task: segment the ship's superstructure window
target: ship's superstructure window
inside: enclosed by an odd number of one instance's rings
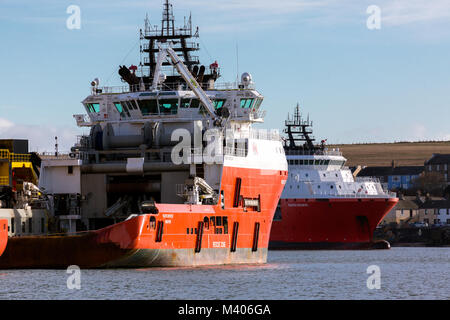
[[[154,99],[151,99],[147,100],[138,100],[138,104],[142,114],[144,116],[155,114],[158,114],[158,108],[157,101]]]
[[[115,106],[118,112],[121,114],[123,113],[123,109],[121,104],[119,103],[114,103]]]
[[[222,108],[225,103],[226,100],[224,99],[219,99],[214,101],[214,106],[216,110]]]
[[[224,231],[224,234],[228,234],[228,217],[225,217],[224,215],[223,219],[222,223],[223,222]]]
[[[195,99],[192,99],[191,103],[190,108],[198,108],[200,103],[199,100]]]
[[[191,100],[189,99],[181,99],[180,106],[180,108],[189,108],[190,106],[190,104]]]
[[[208,217],[204,217],[204,221],[203,219],[204,223],[204,225],[206,229],[209,229],[209,218]]]
[[[88,112],[93,113],[98,113],[100,110],[100,104],[98,103],[86,103],[85,105],[88,111]]]
[[[164,100],[159,100],[159,107],[160,113],[165,114],[175,114],[177,113],[178,105],[178,99],[166,99]]]
[[[121,117],[127,117],[125,116],[131,117],[131,116],[127,107],[125,101],[124,101],[120,103],[119,102],[115,102],[114,104],[118,112],[119,112]]]
[[[256,98],[255,106],[254,106],[256,110],[259,109],[260,106],[263,100],[264,99],[259,98],[257,100]]]
[[[241,99],[241,108],[251,108],[252,105],[254,100],[253,98],[248,98],[246,99]]]
[[[123,101],[122,104],[125,104],[129,110],[137,110],[137,107],[134,101],[133,100],[129,100],[127,101]]]

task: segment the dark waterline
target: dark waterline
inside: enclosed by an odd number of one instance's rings
[[[153,300],[166,299],[240,299],[244,300],[263,299],[293,300],[302,299],[450,299],[450,248],[403,248],[398,247],[388,250],[348,251],[269,251],[268,263],[263,265],[243,265],[188,268],[118,269],[102,270],[81,270],[81,289],[67,289],[67,280],[70,275],[64,270],[0,270],[0,299],[149,299]],[[372,265],[379,266],[381,273],[381,289],[368,289],[367,284],[368,277],[367,268]]]

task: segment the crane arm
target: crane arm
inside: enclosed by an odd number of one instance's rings
[[[197,97],[204,106],[211,117],[213,121],[217,119],[214,106],[212,102],[203,90],[195,78],[181,60],[173,49],[170,46],[166,48],[160,48],[156,68],[154,75],[153,84],[153,89],[156,89],[157,84],[159,77],[161,67],[164,60],[169,57],[173,66],[174,66]]]

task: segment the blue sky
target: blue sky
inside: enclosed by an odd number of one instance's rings
[[[265,96],[263,107],[268,111],[264,128],[282,128],[286,117],[299,101],[304,115],[309,114],[314,124],[315,135],[318,140],[327,138],[329,143],[383,142],[429,140],[450,140],[450,1],[446,0],[239,0],[172,0],[177,25],[183,24],[183,17],[192,12],[193,23],[200,29],[201,61],[207,66],[216,59],[221,66],[223,82],[235,81],[237,72],[236,45],[239,49],[239,73],[250,72],[258,90]],[[139,28],[143,28],[146,12],[152,24],[160,24],[163,0],[99,0],[93,1],[77,0],[0,0],[0,22],[1,42],[0,49],[0,138],[19,138],[30,139],[31,150],[52,151],[55,135],[59,137],[60,149],[68,150],[81,132],[71,115],[85,112],[80,102],[89,94],[89,82],[98,76],[102,85],[122,85],[117,73],[118,64],[139,64]],[[381,10],[381,30],[369,30],[365,24],[369,16],[365,11],[369,5],[377,5]],[[81,30],[66,29],[67,9],[72,4],[81,8]]]

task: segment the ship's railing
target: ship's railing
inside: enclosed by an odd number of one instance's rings
[[[186,47],[189,48],[194,48],[199,49],[199,44],[195,42],[191,41],[186,41],[185,44]],[[144,51],[145,50],[154,49],[158,51],[160,49],[156,48],[151,48],[149,44],[150,43],[144,43],[142,47]]]
[[[331,156],[329,155],[336,156],[342,156],[342,152],[334,150],[318,150],[314,151],[308,150],[285,150],[286,155],[324,155]]]
[[[254,110],[256,111],[252,111],[249,115],[250,115],[250,119],[252,120],[261,119],[265,118],[266,114],[266,110]]]
[[[370,182],[378,184],[380,183],[380,180],[378,178],[372,177],[356,177],[354,181],[357,182]]]
[[[6,159],[12,162],[29,162],[31,157],[30,154],[24,154],[12,153],[7,149],[0,149],[0,159]]]
[[[103,94],[117,94],[135,92],[142,92],[149,91],[152,85],[147,83],[145,84],[128,85],[120,86],[109,86],[97,87],[91,88],[94,95]],[[206,91],[213,90],[218,90],[222,91],[231,90],[256,89],[253,83],[243,87],[236,82],[225,82],[221,83],[200,83],[201,87],[206,89]],[[159,85],[157,89],[161,91],[166,90],[190,90],[188,86],[184,83],[164,83],[161,85]]]
[[[238,132],[234,132],[233,134],[233,138],[238,139],[244,139],[248,138],[252,139],[263,140],[280,141],[281,139],[279,131],[276,129],[269,130],[265,129],[249,129],[251,130],[246,130]]]
[[[166,35],[166,36],[170,36],[172,34],[167,34],[167,31],[164,29],[160,29],[156,27],[152,28],[149,27],[143,30],[142,31],[142,35],[146,37],[153,37],[157,36],[158,37]],[[192,37],[192,29],[188,27],[182,27],[178,28],[174,28],[174,34],[183,36],[187,36]]]
[[[88,115],[86,114],[76,114],[72,116],[75,118],[75,119],[78,126],[87,126],[92,124],[92,123]]]
[[[244,89],[239,83],[235,82],[219,82],[214,83],[214,89],[217,90],[233,90]],[[255,87],[254,83],[249,83],[245,88],[246,89],[255,89]]]
[[[77,159],[78,156],[77,153],[61,153],[55,154],[55,152],[40,152],[39,155],[39,157],[43,160],[47,159],[52,160],[57,160],[55,159],[62,160]]]
[[[332,197],[339,198],[353,198],[351,199],[358,198],[395,198],[396,194],[391,192],[379,193],[380,194],[358,193],[347,193],[327,192],[313,192],[313,196],[316,198],[328,198]]]

